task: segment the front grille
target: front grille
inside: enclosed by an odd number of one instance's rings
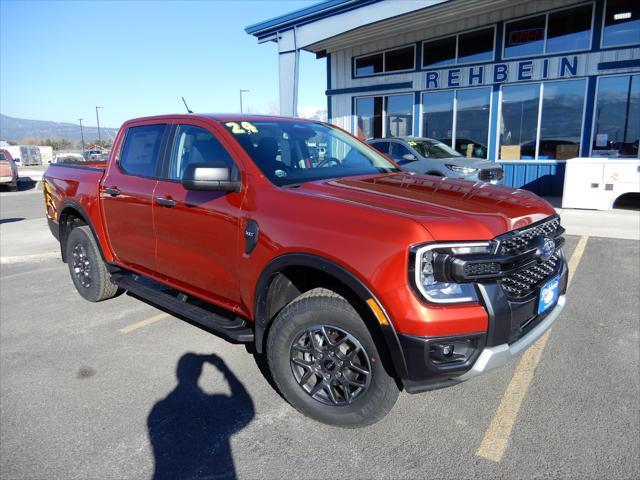
[[[560,259],[560,253],[557,252],[546,261],[519,271],[500,280],[503,290],[508,297],[513,298],[520,298],[525,297],[534,291],[552,275],[556,272]]]
[[[478,177],[480,181],[488,182],[496,180],[503,180],[504,173],[502,169],[484,169],[479,172]]]
[[[499,253],[503,255],[511,255],[523,252],[539,237],[549,237],[553,238],[562,233],[559,217],[555,217],[550,220],[538,224],[532,227],[523,229],[516,232],[512,235],[500,240],[499,247]]]

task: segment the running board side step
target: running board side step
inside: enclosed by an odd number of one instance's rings
[[[159,283],[136,274],[124,273],[113,273],[110,280],[120,288],[127,291],[167,310],[238,342],[253,342],[254,338],[253,330],[246,320],[238,316],[234,318],[228,318],[224,316],[190,302],[192,297]],[[204,302],[195,300],[199,303],[204,304]]]

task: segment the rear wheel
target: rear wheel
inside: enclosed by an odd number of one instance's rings
[[[66,258],[73,283],[82,297],[92,302],[96,302],[115,297],[118,287],[110,281],[110,275],[102,258],[94,237],[89,227],[85,225],[74,228],[69,235],[66,244]]]
[[[285,307],[274,321],[269,334],[267,344],[267,359],[272,376],[280,391],[290,404],[304,414],[321,422],[347,428],[366,426],[382,419],[394,405],[399,391],[395,380],[385,370],[373,338],[355,309],[341,296],[327,289],[317,288],[305,293]]]

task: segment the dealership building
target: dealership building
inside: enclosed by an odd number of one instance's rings
[[[314,52],[317,58],[327,58],[327,106],[329,121],[365,139],[397,136],[432,137],[451,145],[463,155],[487,158],[503,165],[507,185],[527,188],[544,195],[562,195],[566,160],[581,156],[613,161],[638,158],[640,131],[640,0],[434,0],[330,0],[246,28],[260,42],[278,42],[281,114],[296,115],[300,50]],[[401,151],[388,153],[401,159]]]

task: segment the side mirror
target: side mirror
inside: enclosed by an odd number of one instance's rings
[[[181,183],[185,189],[197,191],[213,191],[236,192],[240,191],[241,185],[240,181],[231,180],[231,171],[226,164],[219,162],[218,163],[208,164],[200,163],[187,165],[182,176]]]
[[[412,154],[404,154],[402,157],[403,160],[408,161],[415,161],[418,159]]]

